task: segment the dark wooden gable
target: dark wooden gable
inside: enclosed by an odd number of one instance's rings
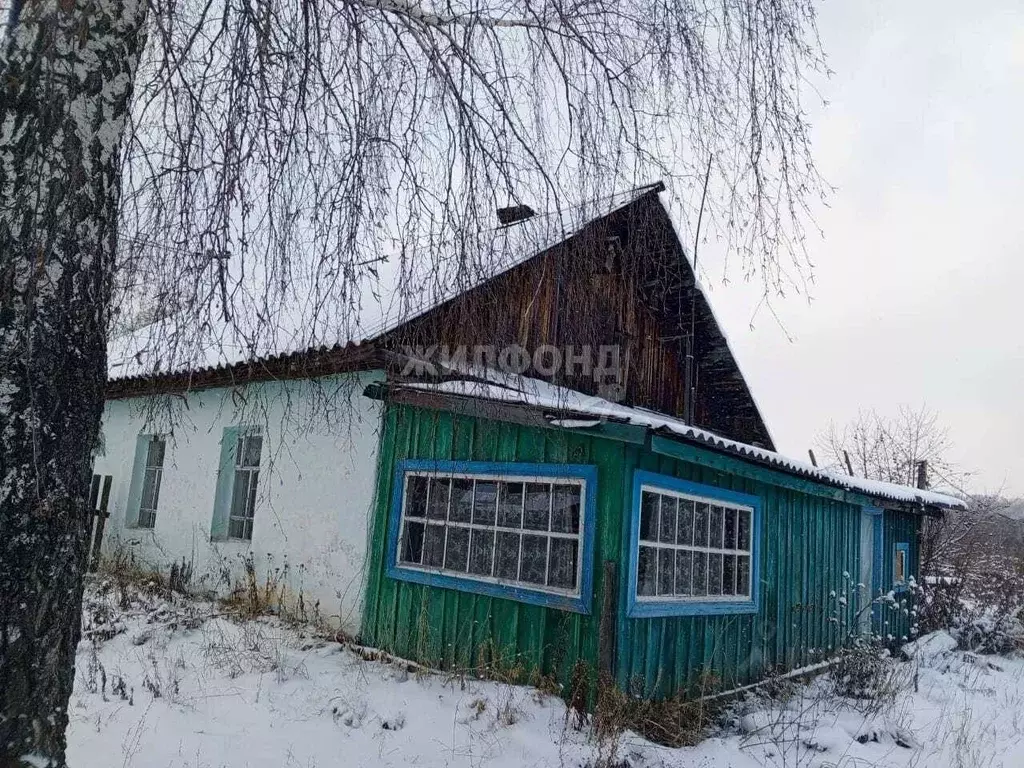
[[[703,294],[694,288],[693,272],[655,189],[614,212],[593,222],[562,243],[502,273],[388,333],[377,343],[394,351],[413,348],[455,351],[463,346],[471,353],[476,346],[498,350],[518,345],[532,356],[540,346],[553,345],[562,355],[571,347],[577,356],[588,350],[590,363],[602,363],[601,347],[615,346],[619,349],[617,375],[595,375],[595,369],[579,363],[550,372],[551,357],[545,357],[540,371],[532,366],[524,373],[591,394],[612,397],[624,403],[683,418],[687,417],[685,376],[687,343],[693,327],[694,424],[735,440],[773,448],[771,437],[724,337]]]

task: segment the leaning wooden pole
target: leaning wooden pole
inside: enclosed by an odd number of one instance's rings
[[[86,559],[91,465],[103,408],[106,373],[106,338],[121,180],[120,148],[142,44],[146,5],[144,0],[16,0],[0,49],[0,438],[0,766],[65,766],[67,706],[72,689]]]

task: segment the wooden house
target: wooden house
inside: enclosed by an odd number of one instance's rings
[[[329,349],[303,350],[201,368],[111,378],[98,473],[112,478],[111,517],[103,545],[162,568],[183,557],[194,563],[197,583],[227,590],[247,557],[260,572],[276,569],[289,591],[366,644],[435,667],[546,676],[568,686],[581,670],[602,670],[632,694],[657,697],[691,691],[710,674],[725,688],[820,661],[865,631],[896,641],[912,633],[907,589],[916,575],[921,517],[961,504],[950,496],[845,476],[781,456],[692,270],[656,186],[635,191],[529,247],[513,248],[508,261],[369,334]],[[149,405],[166,393],[186,404],[187,422],[162,425]],[[347,433],[328,432],[318,416],[324,406],[343,408],[352,417]],[[513,246],[535,221],[527,218],[494,234]],[[243,404],[263,402],[260,419]]]

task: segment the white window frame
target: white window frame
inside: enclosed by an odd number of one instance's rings
[[[652,484],[641,484],[641,499],[644,492],[659,495],[659,511],[657,516],[658,534],[660,540],[661,498],[666,497],[706,504],[710,507],[730,508],[748,515],[748,540],[746,549],[732,549],[644,540],[638,537],[637,547],[658,550],[662,549],[695,553],[716,554],[748,557],[747,592],[716,595],[707,594],[708,584],[710,580],[710,566],[705,572],[704,595],[659,594],[642,596],[639,592],[639,571],[637,575],[637,602],[664,602],[668,601],[696,603],[735,602],[739,600],[752,600],[753,594],[754,549],[753,551],[755,511],[753,506],[732,503],[718,498],[677,491]],[[733,573],[734,586],[738,579],[738,570]],[[711,517],[709,513],[708,522],[709,542]],[[725,518],[723,514],[722,524],[724,540]],[[638,551],[637,560],[638,569],[640,560]]]
[[[447,576],[463,580],[495,585],[504,589],[546,593],[560,597],[579,599],[582,595],[584,576],[584,542],[588,521],[586,517],[589,488],[585,478],[565,475],[521,474],[462,471],[446,471],[409,469],[403,472],[399,532],[397,540],[397,551],[393,553],[397,569]],[[498,532],[519,534],[519,550],[517,562],[517,579],[513,582],[493,575],[487,576],[447,568],[443,565],[447,557],[447,535],[440,567],[407,562],[400,559],[406,538],[407,520],[406,513],[409,496],[409,483],[411,477],[422,477],[455,480],[478,480],[490,483],[524,484],[524,491],[520,515],[520,527],[516,528],[498,525],[498,514],[496,509],[494,525],[484,525],[471,522],[451,521],[452,493],[449,494],[443,527],[469,529],[471,533],[467,546],[467,570],[472,552],[472,530],[491,531],[494,535],[491,563],[492,575],[496,569]],[[549,490],[548,531],[523,528],[526,500],[525,485],[530,483],[553,485],[570,485],[580,488],[580,520],[576,534],[551,531],[554,493]],[[575,540],[577,556],[574,590],[546,585],[550,574],[551,543],[553,539]],[[547,553],[544,585],[521,580],[523,560],[523,535],[544,536],[547,540]],[[412,522],[439,527],[443,525],[426,518],[412,518]],[[430,503],[429,492],[432,484],[428,483],[427,509]]]
[[[146,444],[146,453],[142,471],[141,485],[136,522],[138,528],[154,530],[158,510],[163,471],[167,445],[166,439],[160,435],[151,435]],[[150,475],[154,476],[153,487],[153,507],[146,507],[146,481]],[[161,461],[159,465],[150,464],[153,446],[157,442],[162,443]]]
[[[259,431],[250,430],[239,432],[236,437],[235,456],[232,478],[231,492],[227,512],[227,539],[251,542],[255,516],[256,498],[262,462],[263,436]],[[235,497],[239,490],[239,472],[249,476],[246,488],[247,495],[244,504],[242,517],[235,515]],[[244,463],[248,452],[244,449],[248,440],[260,439],[260,449],[255,466]],[[231,526],[236,523],[241,527],[241,535],[233,535]]]

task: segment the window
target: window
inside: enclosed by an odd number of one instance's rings
[[[905,587],[908,581],[909,557],[909,544],[904,542],[895,543],[893,566],[893,582],[895,587]]]
[[[591,535],[596,478],[594,468],[575,465],[498,464],[474,462],[420,461],[408,460],[400,463],[395,482],[395,501],[392,516],[392,577],[584,611],[589,604]]]
[[[251,540],[262,447],[262,437],[259,433],[250,432],[237,435],[234,455],[235,459],[234,476],[228,525],[228,538]]]
[[[163,436],[151,434],[141,434],[137,436],[135,455],[125,519],[125,524],[129,527],[151,529],[155,527],[156,515],[159,502],[166,449],[166,441]]]
[[[754,612],[757,607],[757,559],[760,504],[758,498],[638,470],[634,480],[634,507],[632,513],[629,613],[634,616],[654,616]]]
[[[143,477],[142,489],[138,517],[138,528],[154,528],[161,484],[166,444],[164,439],[154,435],[148,441]]]

